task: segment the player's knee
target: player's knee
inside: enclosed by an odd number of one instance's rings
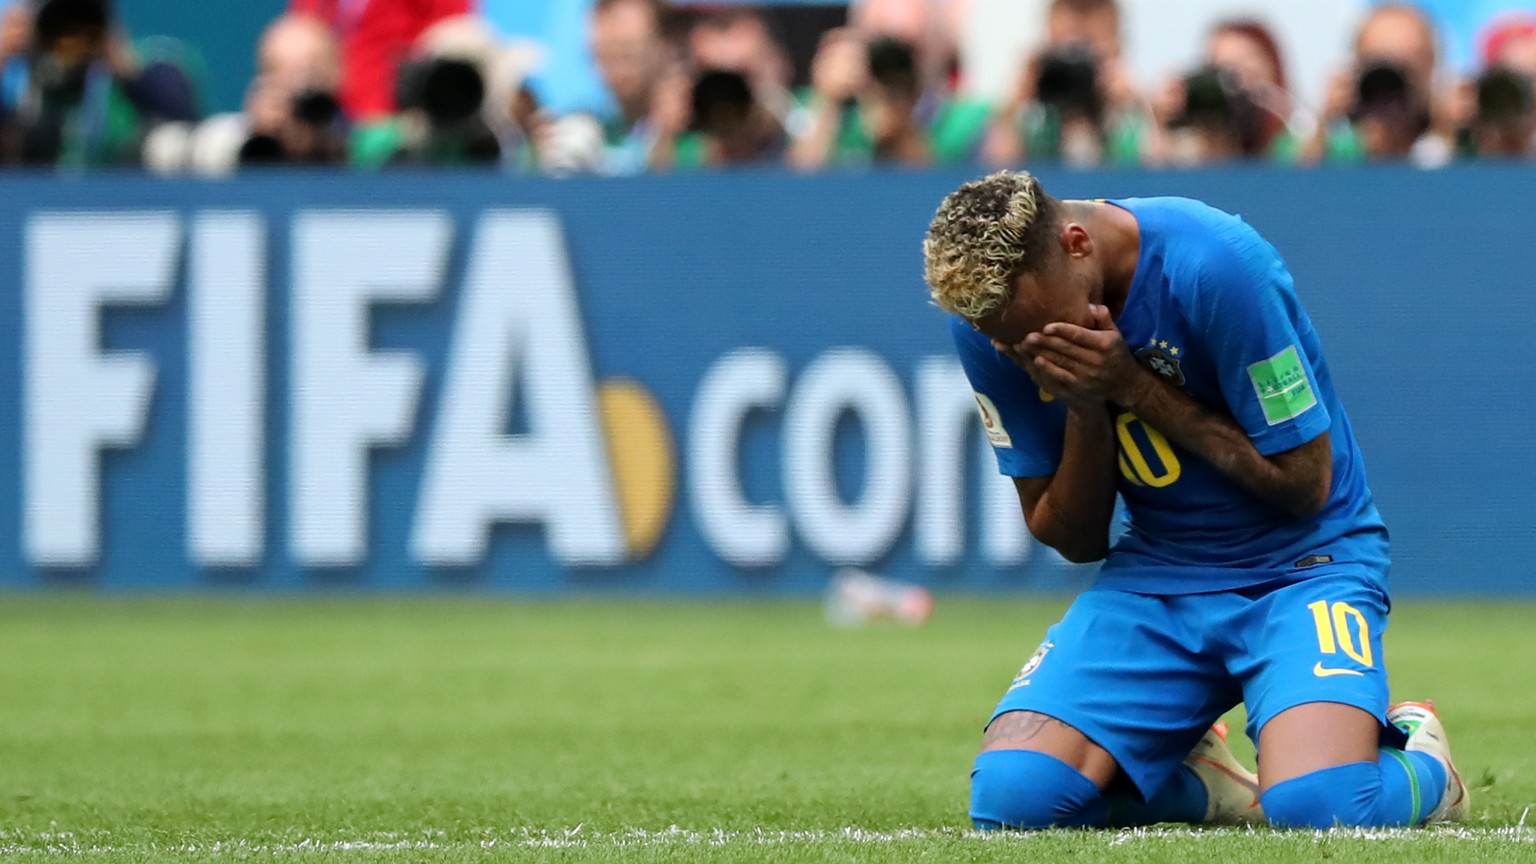
[[[1053,756],[1029,750],[991,750],[978,754],[972,774],[970,815],[976,828],[983,830],[1014,829],[1030,830],[1054,827],[1085,827],[1103,824],[1106,817],[1106,806],[1098,788],[1080,772]]]
[[[1378,822],[1378,803],[1383,790],[1379,766],[1372,762],[1358,762],[1319,770],[1275,784],[1260,797],[1264,811],[1270,825],[1283,828],[1306,828],[1322,830],[1337,827],[1375,827]]]

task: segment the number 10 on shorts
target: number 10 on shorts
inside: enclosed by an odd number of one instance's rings
[[[1368,622],[1365,615],[1348,603],[1336,602],[1330,605],[1325,599],[1307,604],[1314,617],[1320,653],[1337,654],[1341,650],[1350,658],[1367,667],[1373,666],[1372,648]],[[1354,630],[1358,629],[1358,643]]]

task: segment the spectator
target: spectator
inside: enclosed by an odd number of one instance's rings
[[[597,0],[592,11],[590,37],[592,51],[602,78],[617,104],[616,112],[604,121],[603,171],[614,174],[643,173],[655,161],[666,161],[671,143],[686,130],[687,112],[680,107],[687,102],[676,97],[684,87],[678,58],[664,36],[665,8],[660,0]],[[657,97],[663,84],[669,81],[673,98],[660,101]]]
[[[930,143],[916,116],[920,93],[919,71],[912,46],[894,38],[882,37],[869,41],[850,29],[841,29],[827,32],[813,64],[812,77],[814,91],[810,101],[808,129],[790,149],[790,164],[812,171],[832,163],[843,164],[893,163],[917,167],[932,162]]]
[[[354,138],[354,163],[367,167],[386,165],[493,165],[503,161],[503,139],[513,121],[528,122],[531,110],[517,84],[520,79],[512,65],[519,61],[478,16],[466,15],[439,20],[421,35],[411,57],[398,69],[396,103],[401,110],[390,122],[373,124]]]
[[[739,7],[722,7],[704,12],[690,27],[687,36],[688,58],[694,69],[733,71],[742,74],[751,86],[755,99],[777,118],[781,125],[788,122],[796,103],[789,89],[793,70],[789,60],[760,14],[751,9]]]
[[[1475,114],[1462,143],[1467,154],[1482,157],[1525,159],[1536,155],[1536,70],[1536,15],[1516,14],[1495,19],[1489,27],[1481,45],[1485,69],[1474,86]]]
[[[0,162],[75,167],[140,164],[144,137],[160,122],[195,120],[199,112],[197,91],[188,70],[197,64],[190,51],[173,40],[153,38],[134,46],[120,28],[109,0],[44,0],[33,4],[16,3],[6,9],[0,27],[0,66],[7,67],[14,83],[10,99],[0,105]]]
[[[756,96],[747,77],[739,72],[727,70],[705,70],[692,85],[687,111],[692,120],[692,133],[682,137],[673,163],[678,167],[729,167],[783,161],[786,135],[781,124]]]
[[[886,37],[912,46],[917,60],[919,99],[914,110],[914,120],[924,130],[933,161],[942,164],[975,161],[994,108],[989,100],[966,95],[961,77],[958,35],[970,7],[970,0],[860,0],[849,7],[849,18],[859,30],[874,37]]]
[[[1219,23],[1213,30],[1207,45],[1207,62],[1212,66],[1231,70],[1245,94],[1252,100],[1258,112],[1258,148],[1262,152],[1290,162],[1296,156],[1299,144],[1289,130],[1289,124],[1296,110],[1278,41],[1268,27],[1255,20],[1230,20]]]
[[[1536,13],[1515,13],[1492,20],[1482,40],[1482,57],[1485,68],[1499,67],[1521,72],[1536,79]]]
[[[983,155],[992,164],[1005,165],[1026,161],[1055,161],[1077,166],[1103,165],[1122,166],[1140,164],[1153,123],[1132,83],[1121,56],[1119,8],[1115,0],[1052,0],[1048,9],[1046,46],[1028,61],[1013,94],[998,111],[987,134]]]
[[[425,31],[440,20],[470,13],[473,0],[291,0],[290,11],[320,18],[332,26],[338,41],[343,47],[343,69],[339,95],[347,117],[363,128],[374,123],[388,123],[396,108],[396,71]]]
[[[1510,159],[1526,159],[1536,155],[1536,102],[1533,98],[1533,81],[1526,73],[1505,67],[1494,67],[1484,72],[1476,84],[1476,112],[1470,127],[1470,150],[1476,156]]]
[[[209,177],[226,174],[243,165],[272,164],[342,164],[347,160],[346,128],[336,96],[341,71],[338,46],[330,27],[314,16],[289,13],[279,17],[264,30],[257,47],[257,76],[247,90],[244,111],[217,115],[198,124],[162,123],[145,142],[145,165],[158,173],[177,173],[189,169]]]
[[[1455,116],[1442,115],[1441,129],[1435,129],[1435,83],[1437,67],[1437,33],[1432,22],[1418,7],[1404,3],[1389,3],[1374,8],[1357,32],[1352,65],[1334,76],[1316,134],[1303,151],[1304,161],[1416,160],[1426,164],[1438,163],[1448,151],[1451,132],[1443,127],[1459,125]]]
[[[1167,129],[1155,146],[1159,148],[1154,161],[1194,166],[1214,161],[1270,156],[1280,161],[1295,161],[1300,145],[1287,126],[1294,107],[1281,54],[1276,39],[1263,24],[1248,20],[1230,20],[1216,24],[1207,41],[1203,66],[1181,79],[1170,82],[1158,102],[1157,112]]]
[[[258,46],[258,75],[247,96],[244,119],[249,132],[238,157],[242,165],[270,163],[316,164],[342,164],[346,159],[346,132],[337,95],[341,74],[340,55],[333,35],[318,18],[286,14],[267,28]]]

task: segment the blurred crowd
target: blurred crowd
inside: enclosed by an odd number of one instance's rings
[[[503,37],[480,2],[469,0],[299,0],[267,27],[255,49],[257,71],[239,112],[205,115],[206,57],[172,38],[132,38],[117,19],[111,0],[12,0],[0,14],[0,166],[144,166],[162,173],[222,174],[243,168],[282,164],[358,166],[485,165],[516,173],[619,175],[782,163],[802,170],[871,165],[919,166],[968,162],[990,165],[1189,166],[1245,160],[1300,164],[1403,160],[1430,167],[1464,159],[1531,159],[1536,151],[1536,12],[1510,14],[1488,22],[1476,47],[1480,68],[1470,76],[1453,75],[1441,61],[1442,37],[1430,16],[1411,3],[1383,3],[1367,11],[1355,34],[1351,61],[1327,83],[1321,104],[1301,104],[1274,32],[1255,18],[1212,22],[1199,64],[1166,81],[1135,80],[1123,58],[1122,10],[1115,0],[1053,0],[1045,5],[1042,42],[1018,60],[1016,82],[1001,100],[967,95],[954,24],[930,5],[864,0],[819,33],[799,68],[772,21],[751,5],[670,5],[664,0],[587,0],[570,37],[595,64],[606,108],[561,111],[549,105],[542,76],[571,46]]]

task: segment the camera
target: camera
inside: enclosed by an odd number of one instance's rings
[[[1354,113],[1356,117],[1386,114],[1406,114],[1413,109],[1408,75],[1404,68],[1394,63],[1379,61],[1366,66],[1361,70],[1356,83],[1356,105]]]
[[[399,108],[421,110],[435,127],[447,127],[466,122],[478,115],[486,95],[485,83],[475,64],[459,59],[429,57],[406,62],[400,66],[397,77],[396,100]]]
[[[738,131],[748,120],[752,110],[754,98],[750,85],[741,73],[729,70],[707,70],[700,74],[692,87],[691,104],[694,129],[707,135],[726,136]]]
[[[1036,97],[1039,102],[1064,114],[1081,115],[1097,118],[1102,112],[1103,106],[1098,84],[1098,60],[1086,45],[1074,44],[1055,49],[1041,59],[1036,85]]]
[[[304,125],[315,127],[326,127],[336,122],[341,117],[341,108],[334,94],[325,90],[314,89],[301,92],[294,97],[291,108],[293,118]]]
[[[1497,124],[1520,120],[1528,117],[1536,107],[1531,80],[1520,73],[1508,69],[1494,68],[1483,73],[1476,82],[1478,123]]]
[[[920,90],[916,59],[911,45],[898,39],[882,37],[871,41],[868,46],[868,65],[871,79],[887,91],[903,95],[915,100]]]
[[[1251,152],[1260,144],[1259,108],[1231,70],[1215,66],[1206,66],[1186,75],[1183,81],[1185,97],[1183,109],[1170,123],[1175,127],[1198,127],[1228,132],[1236,135],[1245,152]]]
[[[397,153],[393,161],[398,164],[486,164],[496,162],[501,156],[501,143],[480,115],[487,93],[485,81],[476,65],[466,60],[450,57],[425,57],[403,63],[397,73],[396,98],[399,109],[419,111],[428,120],[424,138],[413,142]]]

